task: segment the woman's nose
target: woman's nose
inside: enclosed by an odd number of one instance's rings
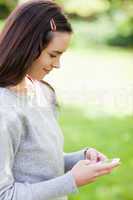
[[[60,68],[60,61],[59,60],[55,62],[53,64],[54,69],[55,68]]]
[[[52,67],[56,68],[60,68],[60,65],[55,65]]]

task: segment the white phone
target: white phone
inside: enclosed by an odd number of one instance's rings
[[[120,158],[114,158],[112,159],[108,159],[101,162],[104,163],[109,163],[118,162],[119,163],[120,162]]]

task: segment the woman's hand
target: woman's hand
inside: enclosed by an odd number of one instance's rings
[[[74,177],[76,185],[79,187],[80,186],[82,186],[92,182],[96,181],[97,178],[101,176],[106,175],[112,172],[112,170],[120,164],[119,161],[115,161],[111,163],[101,163],[103,162],[92,163],[91,161],[87,160],[81,160],[75,165],[74,166],[71,170],[72,173]]]
[[[95,163],[100,161],[104,161],[108,159],[107,158],[105,155],[93,148],[88,148],[85,152],[85,159],[87,159],[91,161],[91,163]]]

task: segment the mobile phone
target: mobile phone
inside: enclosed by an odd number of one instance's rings
[[[118,162],[119,163],[120,162],[120,158],[114,158],[112,159],[108,159],[101,162],[104,163],[109,163]]]

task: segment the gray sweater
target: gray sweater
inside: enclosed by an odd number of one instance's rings
[[[38,81],[34,81],[35,93],[33,96],[21,95],[10,90],[9,89],[0,87],[0,200],[47,200],[51,199],[58,200],[66,200],[68,194],[79,192],[72,174],[71,169],[79,160],[84,159],[84,149],[80,151],[71,153],[63,153],[63,147],[64,139],[56,118],[55,101],[55,96],[53,91],[46,85]]]

